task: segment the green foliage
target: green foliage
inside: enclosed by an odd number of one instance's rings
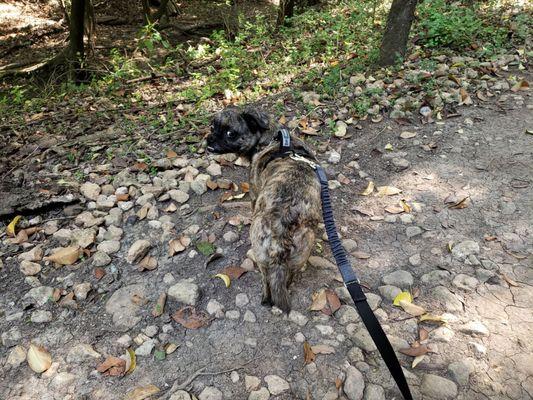
[[[202,255],[207,256],[212,255],[215,251],[215,247],[212,243],[203,241],[196,243],[196,246],[198,250]]]
[[[487,23],[486,9],[482,9],[482,2],[469,2],[463,5],[459,2],[450,2],[443,0],[422,1],[418,7],[418,26],[414,33],[419,35],[419,43],[428,48],[447,47],[452,49],[461,50],[468,48],[473,44],[482,44],[493,48],[500,47],[504,44],[506,31],[495,23]]]

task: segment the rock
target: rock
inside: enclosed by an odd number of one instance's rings
[[[44,286],[39,286],[31,289],[23,296],[22,301],[24,308],[26,308],[31,305],[34,305],[38,307],[42,306],[52,299],[53,294],[54,290],[52,287]]]
[[[257,319],[256,318],[255,314],[251,311],[250,310],[246,310],[243,317],[244,321],[252,323],[255,323]]]
[[[337,266],[325,258],[324,257],[314,256],[310,256],[308,260],[308,262],[312,267],[324,269],[329,269],[337,271]]]
[[[249,303],[249,299],[246,293],[240,293],[236,295],[235,303],[237,307],[241,308],[245,306]]]
[[[475,278],[464,274],[459,274],[453,279],[452,283],[454,286],[458,288],[469,292],[475,290],[478,285],[479,285],[479,281]]]
[[[95,228],[89,228],[80,230],[79,229],[75,230],[70,233],[70,246],[78,246],[82,248],[86,248],[92,245],[95,241],[96,236],[96,232]]]
[[[407,169],[410,165],[409,161],[407,159],[401,158],[393,158],[391,161],[394,166],[395,166],[397,170],[402,170]]]
[[[432,285],[430,286],[444,285],[448,284],[451,276],[450,272],[443,270],[435,270],[421,276],[420,280],[425,284]]]
[[[9,330],[2,333],[1,336],[2,345],[6,347],[12,347],[16,345],[22,338],[21,332],[20,332],[19,328],[15,326],[10,329]]]
[[[103,240],[117,240],[117,241],[121,239],[123,234],[123,230],[122,229],[112,225],[108,227],[108,228],[103,235]]]
[[[467,386],[469,382],[469,378],[471,373],[475,372],[475,364],[474,359],[468,358],[463,360],[451,363],[448,367],[448,371],[457,384],[461,386]]]
[[[133,208],[134,206],[134,205],[133,201],[119,201],[118,203],[118,207],[123,211],[127,211]]]
[[[104,221],[106,226],[120,226],[122,225],[123,213],[122,209],[116,207],[109,210],[109,214],[104,217]]]
[[[355,240],[351,239],[344,239],[343,241],[342,239],[342,244],[345,249],[348,253],[350,253],[356,250],[358,246],[357,242]]]
[[[175,392],[174,392],[170,398],[168,399],[171,400],[191,400],[191,398],[189,394],[185,391],[183,390],[179,390]]]
[[[222,175],[221,167],[218,163],[212,162],[206,169],[207,173],[212,176],[218,176]]]
[[[337,151],[333,150],[332,150],[328,158],[328,162],[332,164],[337,164],[340,162],[341,156]]]
[[[430,341],[437,342],[443,342],[447,343],[451,341],[455,334],[450,328],[444,326],[436,328],[429,333],[429,337]]]
[[[373,293],[366,293],[367,301],[371,309],[374,311],[379,307],[382,301],[381,297],[380,296]]]
[[[195,306],[200,296],[200,291],[198,285],[188,280],[181,280],[169,288],[167,294],[174,299],[182,303]]]
[[[365,328],[361,328],[354,332],[351,337],[355,345],[367,352],[371,352],[377,350],[376,346],[367,330]]]
[[[111,260],[110,256],[106,253],[102,251],[98,251],[93,255],[92,260],[92,265],[95,267],[102,267],[108,265],[111,261]]]
[[[246,391],[250,391],[257,390],[261,384],[261,380],[257,377],[255,376],[245,375],[245,385]]]
[[[169,196],[170,194],[171,199],[181,204],[186,203],[189,199],[189,195],[185,192],[181,190],[175,189],[168,191]]]
[[[239,235],[236,233],[232,231],[227,231],[229,232],[224,233],[223,237],[224,241],[228,243],[232,243],[236,242],[239,238]]]
[[[361,400],[363,397],[365,386],[365,382],[363,376],[359,370],[352,366],[349,366],[346,371],[346,378],[344,383],[343,390],[349,400]]]
[[[384,389],[381,386],[370,383],[368,384],[367,384],[365,389],[364,394],[363,400],[386,400],[385,393]]]
[[[36,323],[46,323],[51,321],[52,319],[52,313],[48,311],[39,310],[35,310],[37,311],[32,312],[30,319],[31,322]]]
[[[408,238],[412,238],[417,236],[423,233],[423,231],[420,227],[416,226],[411,226],[406,228],[406,235]]]
[[[224,317],[224,306],[217,301],[218,300],[211,299],[208,303],[206,308],[207,312],[211,315],[213,315],[217,318],[221,318]]]
[[[149,325],[143,329],[143,333],[147,336],[151,338],[157,335],[157,334],[159,330],[158,326],[154,325]]]
[[[207,182],[210,178],[210,176],[205,174],[199,174],[190,185],[192,191],[193,190],[197,195],[200,195],[204,194],[207,190]]]
[[[308,323],[308,319],[306,316],[299,312],[294,310],[291,310],[288,316],[289,320],[296,324],[300,326],[304,326]]]
[[[225,314],[226,318],[233,320],[238,320],[240,317],[240,311],[236,310],[228,310]]]
[[[434,299],[441,302],[447,311],[452,312],[456,312],[463,311],[463,304],[450,290],[443,286],[438,286],[433,289],[432,294]]]
[[[77,376],[74,374],[66,372],[58,372],[52,379],[50,383],[50,388],[58,392],[66,391],[68,388],[73,386]]]
[[[326,336],[333,335],[334,331],[332,327],[328,325],[316,325],[315,327],[322,335]]]
[[[103,252],[107,254],[112,254],[118,252],[120,249],[121,245],[120,241],[114,240],[106,240],[97,245],[97,250]]]
[[[154,348],[155,346],[155,342],[153,339],[149,339],[145,341],[135,350],[135,354],[142,357],[145,356],[149,356]]]
[[[114,207],[116,203],[116,196],[114,195],[107,196],[105,195],[99,195],[96,201],[96,208],[99,210],[108,210]]]
[[[378,287],[378,289],[380,293],[384,298],[388,300],[393,301],[400,292],[401,294],[401,289],[395,286],[389,285],[386,285]]]
[[[86,299],[89,292],[92,288],[90,283],[88,282],[84,282],[86,283],[76,284],[73,288],[74,294],[77,300],[84,300]]]
[[[12,349],[7,358],[7,364],[15,368],[22,364],[26,359],[26,351],[23,346],[17,345]]]
[[[421,263],[421,256],[418,252],[417,254],[415,254],[410,257],[409,258],[409,263],[414,266],[419,266]]]
[[[85,227],[83,228],[88,228],[102,224],[104,222],[104,218],[99,217],[97,218],[93,216],[92,212],[88,211],[87,211],[80,213],[75,219],[75,224],[77,225]]]
[[[480,322],[478,321],[471,321],[461,326],[459,329],[461,332],[466,333],[470,335],[483,336],[489,336],[489,331],[487,327]]]
[[[124,347],[130,347],[132,342],[132,338],[127,334],[125,334],[116,340],[116,342],[117,344]]]
[[[349,323],[353,323],[361,321],[359,315],[354,307],[347,305],[342,305],[336,313],[335,316],[338,317],[339,322],[343,325],[347,325]]]
[[[436,375],[428,374],[424,374],[421,382],[420,389],[421,393],[430,397],[437,400],[455,399],[458,391],[457,386],[454,382]]]
[[[69,363],[74,363],[78,364],[87,361],[93,361],[100,358],[102,356],[93,349],[91,345],[89,344],[80,343],[72,347],[69,351],[65,360]]]
[[[41,267],[40,264],[25,260],[21,260],[19,268],[20,270],[25,276],[32,276],[37,274],[41,271]]]
[[[26,252],[19,254],[17,258],[19,262],[26,261],[34,262],[41,261],[43,257],[44,253],[43,248],[42,250],[42,245],[37,245],[32,249]]]
[[[412,274],[407,271],[402,270],[398,270],[384,276],[381,281],[387,285],[392,285],[400,287],[405,289],[409,289],[413,284],[414,280]]]
[[[210,386],[206,387],[205,387],[199,395],[198,398],[200,400],[222,400],[223,396],[222,392],[218,389],[214,387],[208,387]]]
[[[364,356],[362,351],[359,347],[355,346],[354,346],[349,350],[347,355],[350,362],[354,364],[361,361],[364,361]]]
[[[151,247],[151,243],[147,240],[142,239],[134,242],[129,249],[125,260],[132,264],[139,261],[144,257]]]
[[[290,389],[290,387],[287,381],[276,375],[268,375],[264,377],[264,381],[266,382],[268,387],[268,391],[273,395],[276,396]]]
[[[100,186],[94,183],[90,182],[84,182],[80,187],[80,191],[82,195],[91,200],[96,201],[98,197],[100,194],[101,190]]]
[[[456,258],[461,261],[464,261],[468,256],[473,255],[479,254],[480,248],[477,242],[470,240],[466,240],[455,245],[452,249],[452,256]]]
[[[248,400],[267,400],[270,398],[270,394],[268,390],[264,387],[261,387],[259,390],[251,392],[249,395]]]
[[[144,286],[140,284],[135,284],[120,288],[114,292],[107,302],[105,308],[107,313],[112,315],[113,322],[116,327],[124,331],[132,328],[142,319],[138,314],[141,309],[142,303],[138,301],[146,298],[146,295]]]

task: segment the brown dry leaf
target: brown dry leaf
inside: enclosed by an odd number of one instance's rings
[[[416,132],[404,131],[400,133],[400,138],[404,139],[408,139],[413,138],[417,136],[417,134]]]
[[[148,165],[146,163],[142,162],[138,162],[134,164],[132,170],[135,171],[145,171],[148,167]]]
[[[335,380],[335,386],[337,390],[341,390],[340,389],[342,386],[343,381],[342,380],[340,377],[337,377]]]
[[[110,376],[121,376],[125,374],[126,361],[121,358],[112,356],[108,356],[102,363],[97,366],[97,371],[103,374]]]
[[[163,210],[168,213],[172,213],[176,211],[177,209],[177,207],[175,203],[171,203]]]
[[[139,220],[144,220],[142,219],[146,218],[148,212],[151,207],[151,203],[147,203],[144,205],[137,211],[136,215],[138,216]]]
[[[401,307],[402,307],[404,311],[413,316],[420,316],[426,313],[426,311],[424,308],[414,304],[413,303],[402,300],[400,300],[399,303]]]
[[[182,236],[180,237],[169,241],[169,256],[172,256],[178,253],[182,252],[190,245],[191,241],[191,239],[187,236]]]
[[[313,351],[312,348],[307,341],[304,341],[303,345],[304,351],[304,365],[306,365],[310,363],[315,361],[316,357],[316,355]]]
[[[341,173],[337,177],[337,179],[341,184],[346,185],[350,184],[351,182],[351,180],[347,177]]]
[[[463,88],[460,88],[459,92],[460,90],[461,101],[459,104],[469,105],[473,104],[473,102],[470,96],[467,91]]]
[[[317,136],[319,133],[316,129],[312,127],[308,127],[307,129],[301,129],[300,131],[305,134],[311,136]]]
[[[127,194],[117,194],[116,196],[116,200],[119,201],[127,201],[129,198],[129,194],[125,193]]]
[[[424,341],[428,339],[428,335],[429,333],[426,329],[422,328],[420,328],[419,331],[419,338],[420,342]]]
[[[79,258],[82,252],[80,246],[68,246],[70,247],[61,248],[56,251],[51,255],[43,258],[45,260],[51,261],[57,264],[62,265],[71,265],[75,263]]]
[[[483,91],[478,91],[476,92],[476,96],[479,100],[483,101],[487,101],[489,99],[481,92]]]
[[[123,400],[144,400],[159,392],[161,390],[156,386],[150,383],[150,385],[139,387],[136,388],[127,393]]]
[[[210,179],[208,179],[206,183],[207,187],[211,190],[216,190],[219,186],[218,184]]]
[[[247,182],[243,182],[240,184],[241,190],[244,193],[248,193],[250,189],[249,183]]]
[[[332,315],[333,314],[340,308],[341,304],[338,295],[333,291],[329,289],[326,290],[327,305],[321,310],[324,314],[328,315]]]
[[[105,276],[106,275],[106,271],[102,268],[100,267],[98,267],[94,269],[94,275],[97,280],[99,280]]]
[[[359,259],[367,259],[371,257],[371,255],[365,252],[359,251],[355,251],[350,254]]]
[[[152,316],[156,318],[162,315],[163,314],[167,296],[165,292],[162,292],[159,296],[157,301],[152,312]]]
[[[420,355],[415,357],[412,363],[412,367],[410,368],[414,369],[418,364],[424,360],[426,356],[424,355]]]
[[[521,80],[514,85],[512,86],[511,91],[516,92],[522,90],[527,90],[529,89],[529,85],[528,81],[524,80]]]
[[[50,354],[44,347],[36,345],[32,343],[29,348],[26,359],[30,367],[33,371],[37,373],[41,373],[49,369],[52,363],[52,359]]]
[[[284,125],[286,124],[287,120],[285,116],[283,114],[278,120],[279,124]]]
[[[16,236],[17,237],[11,238],[13,239],[8,239],[10,243],[15,244],[21,244],[27,242],[29,238],[27,233],[26,230],[22,229],[24,230],[20,230]]]
[[[402,192],[402,190],[392,186],[381,186],[377,188],[377,194],[381,196],[390,196],[398,194]]]
[[[367,186],[364,191],[360,193],[360,195],[365,196],[367,196],[371,194],[374,190],[374,188],[375,186],[373,181],[369,181],[368,185]]]
[[[400,349],[399,352],[406,355],[414,357],[420,356],[425,354],[429,351],[426,345],[420,345],[416,347],[412,347],[404,349]]]
[[[168,150],[166,154],[166,157],[170,159],[173,159],[178,157],[178,155],[175,151],[171,150]]]
[[[142,259],[138,265],[139,272],[140,271],[149,270],[153,270],[157,268],[158,263],[156,258],[148,255]]]
[[[219,188],[227,190],[228,189],[232,186],[232,182],[226,179],[220,179],[216,182]]]
[[[321,344],[320,345],[316,345],[311,347],[311,351],[312,350],[314,354],[331,354],[335,353],[335,348],[329,345]]]
[[[448,206],[448,208],[453,209],[463,209],[467,207],[470,203],[470,196],[466,196],[457,202]]]
[[[194,307],[190,306],[186,306],[173,313],[172,317],[175,321],[183,326],[187,329],[198,329],[209,325],[211,321],[210,317],[206,313],[202,311],[198,312]]]
[[[247,270],[241,267],[237,266],[231,266],[224,268],[221,272],[226,275],[232,280],[234,280],[240,278],[244,273],[248,272]]]
[[[502,276],[505,281],[511,286],[516,287],[520,287],[520,285],[515,281],[510,278],[504,273],[502,273]]]
[[[384,210],[389,213],[392,214],[399,214],[404,212],[405,211],[403,207],[400,205],[390,205],[386,207],[385,206]]]
[[[310,308],[310,310],[315,311],[319,311],[325,308],[327,304],[327,296],[326,289],[323,288],[316,292],[312,295],[312,304]]]

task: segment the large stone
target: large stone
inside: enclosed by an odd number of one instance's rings
[[[460,289],[467,291],[474,291],[478,284],[479,286],[479,282],[476,278],[463,274],[459,274],[453,279],[452,283],[454,286]]]
[[[106,253],[102,251],[98,251],[93,255],[92,260],[92,265],[96,267],[102,267],[108,265],[111,261],[111,260],[110,256]]]
[[[455,245],[452,249],[452,256],[460,260],[463,261],[469,256],[472,255],[479,254],[480,248],[477,242],[470,240],[466,240]]]
[[[44,254],[43,250],[42,245],[37,245],[32,249],[26,252],[24,252],[18,255],[17,259],[21,262],[22,261],[29,261],[34,262],[41,261]]]
[[[52,319],[52,314],[50,311],[40,310],[36,310],[34,311],[33,311],[30,317],[30,321],[34,323],[46,323],[51,321]]]
[[[191,400],[191,398],[189,394],[185,391],[183,390],[178,390],[172,394],[169,400]]]
[[[81,301],[86,299],[88,294],[92,288],[90,283],[89,282],[85,282],[83,283],[77,284],[73,286],[74,296],[75,294],[76,299]]]
[[[435,270],[425,274],[421,276],[420,280],[425,284],[432,286],[444,285],[448,284],[451,276],[450,272],[443,270]]]
[[[52,287],[44,286],[39,286],[31,289],[23,296],[22,301],[24,308],[26,308],[31,305],[38,306],[38,307],[42,306],[52,299],[53,294],[54,290]]]
[[[145,357],[149,356],[154,348],[156,343],[153,339],[150,339],[145,341],[135,350],[135,354],[138,356]]]
[[[308,323],[308,319],[306,316],[299,312],[294,310],[291,310],[288,316],[289,320],[295,323],[300,326],[304,326]]]
[[[216,300],[212,299],[208,302],[206,309],[207,311],[210,315],[214,315],[217,318],[222,318],[224,315],[224,306]]]
[[[408,238],[412,238],[420,235],[424,232],[423,231],[420,227],[416,226],[411,226],[406,228],[406,235]]]
[[[471,357],[466,359],[451,363],[448,367],[448,371],[457,384],[461,386],[467,386],[469,382],[470,373],[471,375],[475,370],[475,361]]]
[[[257,390],[261,384],[261,380],[257,377],[255,376],[245,375],[245,387],[246,391],[250,391]]]
[[[443,286],[438,286],[433,289],[433,298],[443,304],[446,310],[452,312],[456,312],[463,311],[463,304],[450,290]]]
[[[439,327],[433,330],[429,333],[429,337],[430,341],[439,342],[445,342],[447,343],[451,341],[455,334],[450,328],[443,326],[444,327]]]
[[[397,295],[401,293],[401,289],[396,286],[388,285],[383,285],[385,286],[380,286],[378,289],[380,293],[384,298],[389,300],[392,301],[396,298]]]
[[[181,190],[176,189],[172,189],[168,193],[172,200],[173,200],[181,204],[186,203],[189,199],[189,195],[185,192]]]
[[[167,292],[168,296],[182,303],[195,306],[200,296],[200,290],[198,286],[194,283],[188,280],[181,280],[169,288]]]
[[[114,325],[120,330],[125,331],[135,326],[142,318],[138,315],[141,308],[140,300],[145,299],[145,289],[143,285],[139,284],[135,284],[120,288],[114,292],[107,302],[105,308],[107,313],[111,314]]]
[[[290,389],[290,387],[287,381],[280,377],[276,375],[268,375],[264,377],[265,382],[267,383],[269,392],[273,395],[278,395]]]
[[[140,261],[142,257],[144,257],[151,247],[151,243],[147,240],[142,239],[134,242],[128,251],[126,259],[130,264]]]
[[[335,316],[338,317],[339,322],[343,325],[347,325],[349,323],[353,323],[361,321],[359,315],[354,307],[347,305],[342,305],[336,313]]]
[[[90,246],[95,242],[96,232],[96,228],[89,228],[85,229],[78,229],[71,232],[70,236],[71,246],[78,246],[82,248],[86,248]]]
[[[354,344],[365,351],[370,352],[374,351],[377,349],[375,344],[367,330],[365,328],[361,328],[353,333],[351,337]]]
[[[442,400],[455,399],[457,395],[458,391],[457,386],[454,382],[445,378],[435,375],[429,374],[425,374],[422,379],[421,383],[420,388],[421,393],[430,397],[437,400]]]
[[[66,359],[68,363],[74,363],[78,364],[87,361],[93,361],[98,359],[102,356],[97,352],[95,351],[90,344],[81,343],[72,347],[69,351],[67,355]]]
[[[460,331],[471,335],[480,336],[488,336],[490,332],[489,331],[487,327],[485,325],[478,321],[470,321],[459,328]]]
[[[267,400],[270,398],[270,394],[267,388],[263,387],[260,388],[260,389],[256,391],[252,391],[249,395],[248,400]]]
[[[8,356],[7,360],[7,364],[13,367],[17,367],[21,364],[26,360],[26,351],[23,346],[17,345],[11,351]]]
[[[386,400],[385,393],[384,389],[381,386],[369,383],[366,387],[365,389],[364,396],[363,400]]]
[[[190,185],[191,189],[198,195],[200,195],[204,194],[207,190],[207,182],[210,178],[210,176],[206,174],[199,174]]]
[[[41,267],[40,264],[33,262],[25,260],[22,260],[19,267],[21,272],[26,276],[32,276],[37,274],[41,271]]]
[[[412,286],[414,281],[412,275],[408,271],[402,270],[398,270],[383,276],[382,280],[384,284],[389,285],[393,285],[402,288],[406,289]]]
[[[343,389],[345,393],[349,400],[361,400],[363,397],[365,386],[365,382],[363,376],[359,370],[352,366],[349,366],[346,371],[346,378]]]
[[[80,186],[80,192],[87,198],[91,200],[96,201],[98,197],[100,194],[101,190],[100,186],[94,183],[90,182],[86,182]]]
[[[223,399],[223,395],[221,391],[217,388],[208,386],[209,387],[205,387],[198,397],[199,400],[221,400]]]
[[[22,338],[21,332],[20,331],[18,327],[15,326],[10,329],[9,330],[2,333],[1,336],[2,345],[6,347],[12,347],[18,344],[18,343]]]
[[[120,249],[121,245],[120,241],[114,240],[105,240],[98,245],[97,248],[98,251],[101,251],[107,254],[112,254],[118,252]]]

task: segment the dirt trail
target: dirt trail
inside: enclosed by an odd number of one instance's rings
[[[203,366],[210,373],[247,365],[233,372],[199,376],[186,389],[200,399],[362,399],[400,399],[391,378],[344,293],[336,271],[327,267],[309,267],[292,287],[293,312],[288,319],[260,305],[259,273],[251,271],[234,280],[229,288],[212,276],[228,265],[242,265],[249,247],[246,224],[228,225],[229,217],[240,215],[243,223],[250,212],[246,206],[213,209],[223,191],[205,191],[206,177],[220,178],[217,164],[205,156],[166,163],[155,179],[146,173],[121,173],[112,180],[94,167],[85,193],[97,201],[84,203],[76,218],[47,222],[44,229],[55,234],[39,236],[45,250],[73,242],[100,250],[73,267],[59,267],[41,262],[36,274],[28,263],[21,273],[19,246],[2,243],[3,267],[0,271],[0,377],[0,399],[122,399],[129,390],[152,384],[165,391]],[[436,124],[401,126],[387,119],[359,130],[347,129],[352,139],[332,142],[332,148],[340,148],[340,163],[328,163],[329,153],[320,156],[332,180],[340,173],[351,180],[332,190],[338,226],[353,255],[352,259],[387,334],[398,350],[418,341],[421,327],[428,331],[430,352],[413,370],[411,357],[400,355],[416,399],[527,399],[533,397],[533,316],[532,312],[533,184],[532,179],[533,137],[525,131],[533,127],[531,94],[509,95],[506,102],[488,102],[483,106],[460,109],[461,115]],[[433,314],[446,316],[447,325],[423,323],[391,304],[400,287],[418,293],[415,303]],[[108,356],[125,354],[127,346],[137,351],[137,369],[122,378],[104,376],[94,369]],[[193,244],[173,257],[168,256],[168,241],[183,233],[195,242],[212,240],[224,257],[206,265],[207,257],[197,252]],[[142,272],[125,260],[131,245],[140,239],[151,242],[150,255],[158,259],[157,269]],[[171,315],[186,303],[211,315],[210,325],[197,330],[187,329],[172,320]],[[345,304],[332,316],[309,310],[313,293],[325,287],[336,290]],[[41,376],[31,371],[22,357],[31,342],[40,343],[52,354],[53,366]],[[399,196],[359,195],[369,181],[402,189]],[[224,163],[221,176],[237,183],[246,181],[246,168]],[[327,346],[314,362],[304,366],[303,341]],[[111,195],[120,187],[137,187],[129,190],[133,203],[124,200],[116,207]],[[169,294],[163,315],[154,319],[151,313],[159,294]],[[384,207],[396,208],[402,198],[413,209],[411,213],[390,214]],[[179,347],[159,361],[169,342]],[[53,302],[53,287],[62,289],[60,303]],[[336,379],[347,380],[340,396],[335,386]],[[144,206],[147,216],[141,220],[134,215]],[[416,136],[402,140],[400,132],[414,132]],[[183,393],[173,395],[173,400],[190,398]],[[178,206],[174,213],[166,208],[170,202]],[[394,151],[384,150],[389,142]],[[328,249],[323,256],[331,259]]]

